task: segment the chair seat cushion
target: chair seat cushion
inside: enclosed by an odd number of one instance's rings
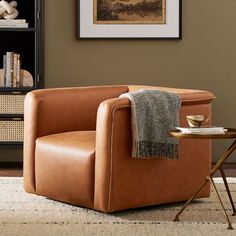
[[[73,132],[69,132],[50,135],[41,137],[36,140],[35,176],[36,188],[36,193],[53,199],[87,207],[93,207],[94,191],[94,178],[95,156],[95,131],[75,131]]]

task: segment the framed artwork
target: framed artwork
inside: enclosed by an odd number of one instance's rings
[[[78,27],[77,34],[79,39],[118,38],[147,38],[151,39],[156,38],[166,38],[181,39],[181,0],[78,0]]]

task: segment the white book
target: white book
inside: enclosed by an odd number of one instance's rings
[[[12,74],[13,70],[12,72],[13,56],[13,52],[7,52],[6,55],[6,87],[11,87],[12,85]]]
[[[3,86],[6,87],[6,55],[3,55],[3,62],[4,76],[4,81]]]
[[[9,20],[5,19],[0,19],[0,23],[2,24],[3,23],[26,23],[26,19],[13,19]]]
[[[0,28],[28,28],[28,23],[22,23],[16,24],[18,23],[14,24],[1,24],[0,22]]]
[[[18,55],[19,54],[15,53],[13,55],[13,72],[12,85],[13,87],[17,87],[17,61]]]
[[[12,22],[13,23],[7,22],[0,22],[0,26],[4,26],[8,25],[6,26],[11,25],[25,25],[28,23],[24,22],[20,23]]]
[[[196,132],[186,131],[181,131],[181,133],[186,134],[207,134],[205,135],[213,134],[225,134],[226,131],[212,131],[204,132],[206,131],[202,132],[200,131]]]
[[[8,28],[17,27],[28,28],[28,23],[24,23],[14,24],[1,24],[0,22],[0,27],[3,28]]]
[[[176,129],[181,131],[181,133],[190,134],[223,134],[228,130],[223,127],[210,127],[194,128],[190,128],[176,127]]]
[[[20,60],[20,56],[18,53],[17,57],[16,68],[16,86],[19,87],[21,86],[20,82],[21,78],[20,74],[21,72],[21,68],[20,63],[21,65]]]

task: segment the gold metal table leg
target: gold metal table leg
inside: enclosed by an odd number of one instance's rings
[[[185,209],[194,199],[205,185],[206,185],[209,180],[207,177],[204,182],[197,190],[193,195],[185,204],[176,215],[174,219],[174,221],[179,221],[179,218],[178,218]]]
[[[193,200],[198,194],[201,190],[207,183],[210,180],[217,194],[219,200],[224,211],[228,224],[228,229],[233,229],[230,221],[228,217],[222,202],[212,178],[217,170],[221,169],[224,162],[225,162],[235,149],[236,147],[236,140],[234,140],[234,141],[226,151],[221,157],[212,169],[209,175],[209,176],[206,177],[205,181],[197,190],[192,196],[179,211],[176,215],[174,219],[174,221],[179,221],[179,217],[185,209]],[[225,186],[229,186],[228,185],[225,177],[226,184],[225,185]],[[235,215],[235,211],[233,206],[234,213]],[[231,194],[228,194],[228,196],[231,196]],[[222,175],[223,179],[225,178]],[[228,188],[227,193],[229,189],[230,188]],[[231,204],[232,206],[232,201]],[[231,198],[232,200],[232,197]]]
[[[236,140],[235,140],[221,157],[212,169],[209,175],[210,176],[212,177],[216,172],[223,164],[225,162],[235,149],[236,147]]]
[[[219,200],[223,210],[228,223],[228,225],[227,229],[232,230],[233,228],[230,221],[225,209],[222,201],[219,194],[215,184],[211,176],[210,178],[209,178],[213,186]]]
[[[225,185],[228,196],[230,200],[233,211],[233,214],[231,215],[235,216],[236,215],[236,211],[235,206],[233,201],[232,196],[230,192],[230,191],[226,178],[224,171],[222,167],[220,167],[220,171]]]

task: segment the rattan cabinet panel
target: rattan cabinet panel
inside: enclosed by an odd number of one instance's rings
[[[0,114],[24,114],[24,101],[25,95],[23,94],[17,95],[19,94],[0,94]]]
[[[19,92],[21,91],[15,92],[2,92],[1,90],[0,95],[0,148],[5,146],[6,145],[9,147],[13,145],[17,145],[17,146],[21,147],[23,143],[24,129],[24,122],[23,118],[24,114],[24,101],[26,94],[26,92]]]
[[[0,142],[23,142],[24,134],[24,121],[19,118],[20,119],[14,118],[11,120],[0,120]]]

